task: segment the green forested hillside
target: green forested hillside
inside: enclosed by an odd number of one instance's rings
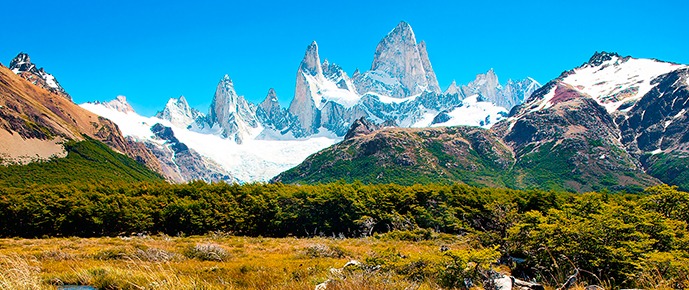
[[[65,158],[55,158],[46,162],[39,162],[21,165],[0,166],[0,186],[7,187],[24,187],[36,184],[63,184],[76,182],[85,183],[102,183],[148,181],[161,181],[162,177],[136,161],[122,154],[115,152],[106,145],[85,135],[83,141],[70,141],[64,144],[68,154]]]
[[[370,134],[347,139],[310,156],[302,163],[278,175],[274,180],[285,183],[312,184],[340,181],[353,182],[357,180],[367,184],[395,183],[404,185],[461,182],[473,186],[504,187],[516,189],[534,189],[582,192],[606,189],[611,190],[641,191],[646,187],[659,184],[658,180],[630,164],[622,157],[625,153],[621,149],[603,146],[601,141],[571,140],[545,142],[529,146],[513,151],[489,131],[470,127],[449,127],[445,128],[415,129],[383,129]],[[581,150],[587,151],[593,158],[582,155]],[[599,152],[603,147],[607,148],[604,155]]]

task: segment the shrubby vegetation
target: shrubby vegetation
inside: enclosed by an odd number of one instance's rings
[[[463,270],[467,263],[477,263],[474,259],[495,258],[508,265],[516,276],[535,279],[552,285],[581,268],[581,279],[597,284],[602,280],[615,285],[633,286],[643,280],[665,281],[667,287],[687,287],[689,271],[689,194],[666,185],[648,188],[641,194],[612,193],[606,192],[580,194],[535,190],[523,191],[504,189],[478,188],[462,185],[372,185],[336,183],[304,186],[277,184],[235,184],[194,182],[180,185],[162,183],[117,183],[106,185],[77,184],[0,189],[0,235],[8,237],[81,236],[85,237],[127,235],[134,233],[158,233],[177,236],[219,232],[239,236],[285,237],[294,236],[363,237],[411,241],[439,240],[460,236],[469,240],[475,249],[493,249],[495,256],[487,253],[472,257],[450,251],[445,256]],[[320,253],[315,246],[308,254]],[[190,256],[194,249],[190,248],[184,253]]]

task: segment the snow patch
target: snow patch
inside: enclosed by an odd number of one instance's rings
[[[380,94],[371,92],[367,92],[366,95],[370,95],[376,97],[381,103],[390,104],[394,103],[397,104],[403,103],[409,101],[413,101],[418,98],[421,94],[418,94],[414,95],[404,98],[395,98]]]
[[[488,128],[499,121],[503,120],[508,113],[504,107],[497,106],[490,102],[478,101],[478,95],[473,95],[464,99],[463,105],[455,108],[448,112],[447,115],[451,118],[447,121],[442,123],[433,124],[432,127],[445,126],[458,126],[462,125],[477,126]]]
[[[303,71],[302,73],[305,78],[310,90],[311,96],[313,98],[314,102],[319,109],[322,109],[325,104],[330,101],[340,104],[346,108],[350,108],[357,104],[361,98],[359,95],[351,91],[339,88],[337,84],[327,79],[321,74],[314,76]]]

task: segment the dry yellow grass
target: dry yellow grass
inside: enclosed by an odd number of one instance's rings
[[[55,289],[59,285],[90,285],[102,289],[313,289],[318,284],[330,279],[329,289],[438,289],[436,285],[426,280],[413,281],[392,271],[346,271],[342,273],[333,273],[330,268],[340,268],[351,259],[363,261],[367,258],[383,255],[395,255],[410,263],[422,259],[440,259],[442,254],[439,249],[442,244],[458,250],[467,247],[460,240],[448,241],[439,240],[415,242],[380,240],[372,238],[348,239],[308,238],[310,239],[229,237],[218,235],[195,237],[170,237],[166,236],[113,238],[0,239],[0,259],[3,266],[0,270],[0,289]],[[218,251],[218,253],[206,256],[194,254],[194,249],[204,251]]]

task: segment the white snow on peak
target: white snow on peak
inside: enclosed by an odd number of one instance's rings
[[[54,76],[41,70],[40,72],[39,70],[40,77],[44,79],[46,83],[46,85],[50,87],[55,89],[59,89],[60,88],[56,81]]]
[[[381,103],[390,104],[394,103],[397,104],[403,103],[409,101],[413,101],[418,98],[421,94],[418,94],[414,95],[404,98],[395,98],[380,94],[372,92],[370,92],[365,95],[370,95],[376,97]]]
[[[504,107],[497,106],[490,102],[480,101],[478,99],[478,95],[472,95],[463,100],[463,104],[449,111],[447,115],[451,118],[447,121],[442,123],[433,124],[432,127],[447,126],[458,126],[462,125],[477,126],[488,128],[499,121],[503,120],[508,113]]]
[[[192,109],[188,104],[183,96],[179,98],[170,98],[165,106],[164,110],[157,115],[160,118],[168,120],[173,124],[174,124],[181,128],[185,128],[190,125],[194,122],[197,116]]]
[[[179,127],[166,120],[154,117],[145,117],[133,112],[121,112],[102,103],[85,103],[80,106],[96,114],[107,118],[116,123],[124,135],[156,142],[150,128],[157,123],[171,127],[176,137],[190,148],[219,164],[241,183],[261,181],[267,181],[278,174],[301,163],[308,156],[341,140],[342,139],[326,132],[320,135],[305,139],[278,141],[247,139],[240,145],[229,139],[223,138],[217,134],[206,134]]]
[[[635,101],[647,94],[655,85],[650,82],[657,77],[683,67],[683,65],[668,63],[650,59],[621,58],[613,55],[610,60],[604,62],[600,65],[595,65],[587,64],[574,70],[574,73],[564,78],[563,82],[573,86],[575,88],[591,96],[609,112],[617,111],[620,106],[625,103]]]
[[[315,76],[305,72],[301,72],[309,85],[310,92],[316,106],[321,110],[328,100],[337,103],[347,108],[350,108],[357,104],[361,98],[357,93],[349,90],[339,88],[336,83],[324,77],[323,74],[316,74]]]

